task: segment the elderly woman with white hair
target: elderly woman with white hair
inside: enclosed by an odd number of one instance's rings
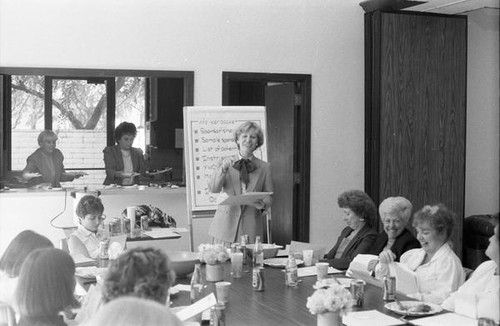
[[[369,253],[371,254],[378,255],[381,260],[388,261],[399,261],[402,254],[409,250],[416,248],[420,248],[420,243],[406,227],[410,220],[412,212],[412,204],[407,198],[400,197],[391,197],[387,198],[380,204],[379,209],[380,218],[383,225],[384,231],[377,236],[376,240]]]

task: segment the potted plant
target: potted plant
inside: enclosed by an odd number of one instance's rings
[[[221,244],[200,244],[198,250],[199,248],[199,255],[200,261],[206,263],[205,271],[206,275],[206,280],[211,282],[215,282],[223,280],[224,275],[223,271],[223,267],[222,263],[226,262],[229,258],[228,254],[225,247]]]
[[[338,326],[342,325],[341,316],[346,315],[351,309],[353,305],[352,297],[350,292],[336,281],[334,278],[319,280],[313,287],[316,291],[309,297],[308,297],[306,305],[310,312],[318,316],[317,321],[318,326]]]

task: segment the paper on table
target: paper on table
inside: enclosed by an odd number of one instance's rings
[[[351,312],[342,318],[342,322],[347,326],[364,326],[368,325],[373,326],[382,326],[401,325],[401,321],[393,317],[384,314],[376,310],[369,310],[365,311]]]
[[[194,316],[210,308],[216,304],[216,299],[214,293],[210,293],[210,294],[196,302],[176,313],[177,317],[182,321],[185,321]]]
[[[396,277],[396,290],[405,294],[409,294],[418,293],[419,291],[416,274],[404,265],[395,261],[394,263],[389,264],[389,269],[391,275]]]
[[[144,234],[151,237],[152,238],[175,238],[179,237],[179,234],[176,233],[171,230],[172,229],[166,228],[156,228],[152,230],[144,232]]]
[[[317,271],[316,266],[308,266],[310,267],[306,267],[298,268],[297,271],[298,277],[312,276],[317,275]],[[332,267],[328,267],[328,274],[341,273],[343,272],[339,270]]]
[[[185,291],[190,292],[191,290],[191,289],[190,285],[182,284],[178,284],[174,286],[173,287],[173,288],[178,290],[179,291]]]
[[[347,276],[351,276],[354,274],[363,279],[367,278],[371,278],[371,274],[368,270],[368,264],[373,260],[377,260],[378,262],[378,256],[369,254],[359,254],[354,257],[354,258],[350,264],[348,269],[346,273]]]
[[[458,326],[456,325],[465,326],[477,326],[477,320],[469,317],[464,316],[454,313],[446,313],[433,316],[416,319],[413,319],[411,322],[416,325],[423,326],[432,326],[436,325],[445,326]]]
[[[248,192],[243,194],[234,196],[229,196],[225,199],[220,202],[219,205],[248,205],[252,204],[256,201],[259,200],[263,200],[272,195],[274,193],[272,192]]]
[[[178,233],[183,233],[188,232],[190,231],[186,228],[181,227],[177,228],[170,228],[171,231]]]

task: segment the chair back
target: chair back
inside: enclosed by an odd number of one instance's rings
[[[16,326],[17,324],[14,311],[13,310],[7,303],[1,302],[0,303],[0,326]]]

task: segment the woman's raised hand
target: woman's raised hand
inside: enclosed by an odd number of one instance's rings
[[[386,249],[379,254],[379,257],[380,263],[387,264],[395,261],[396,257],[396,256],[390,249]]]
[[[227,171],[229,168],[234,162],[234,157],[225,157],[221,162],[221,167],[224,172],[228,172]]]

